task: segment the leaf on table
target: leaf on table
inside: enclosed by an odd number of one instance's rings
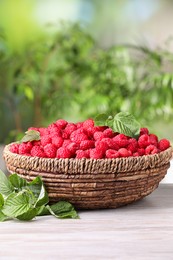
[[[24,179],[19,176],[15,173],[9,176],[9,180],[13,187],[19,190],[22,189],[22,188],[27,186],[28,182]]]
[[[0,193],[5,196],[7,196],[11,194],[14,190],[14,189],[7,177],[0,169]]]
[[[17,215],[17,219],[25,221],[27,221],[31,220],[37,216],[37,212],[38,212],[37,208],[32,208],[30,209],[26,212],[18,216]]]
[[[5,201],[3,206],[2,211],[6,216],[14,218],[21,215],[29,210],[31,206],[30,201],[30,194],[25,191],[24,192],[14,193],[10,194]]]
[[[51,214],[58,218],[79,218],[79,217],[76,211],[71,203],[64,201],[60,201],[50,206],[48,205],[46,206],[48,210],[49,210]]]

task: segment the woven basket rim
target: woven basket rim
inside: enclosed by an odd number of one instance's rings
[[[96,161],[101,163],[107,161],[107,162],[116,161],[122,161],[123,164],[123,161],[130,162],[128,163],[138,160],[142,160],[140,159],[145,158],[145,162],[147,160],[157,160],[162,159],[163,156],[166,155],[170,158],[169,160],[173,159],[173,147],[171,146],[167,149],[163,151],[156,154],[146,155],[136,157],[132,156],[127,157],[113,158],[112,159],[108,158],[99,159],[85,158],[78,159],[76,158],[47,158],[45,157],[43,158],[35,156],[29,156],[21,155],[11,152],[10,149],[9,149],[12,144],[19,143],[17,142],[13,142],[7,145],[6,145],[3,151],[3,157],[5,154],[9,154],[11,156],[15,156],[16,158],[31,159],[32,161],[35,160],[37,161],[39,159],[40,163],[42,161],[46,162],[44,161],[62,161],[66,162],[68,161],[75,162],[73,161],[80,162],[85,161],[90,162],[88,161],[94,162]]]

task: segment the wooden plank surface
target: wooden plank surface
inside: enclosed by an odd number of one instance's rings
[[[76,220],[60,220],[50,216],[40,217],[33,221],[27,222],[11,221],[0,223],[0,260],[7,259],[82,259],[116,259],[120,260],[133,259],[161,259],[165,260],[173,259],[173,184],[161,184],[159,188],[146,198],[130,205],[121,208],[105,210],[87,211],[79,211],[80,219]]]

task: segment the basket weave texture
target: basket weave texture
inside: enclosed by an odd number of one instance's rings
[[[41,176],[48,192],[49,198],[51,203],[64,199],[72,203],[76,208],[85,209],[108,208],[114,208],[125,205],[145,197],[158,187],[159,183],[164,177],[170,165],[173,150],[171,147],[164,151],[158,154],[136,157],[109,159],[56,159],[42,158],[18,155],[9,151],[10,144],[5,147],[3,154],[7,168],[10,173],[15,173],[29,181],[34,179],[37,176]]]

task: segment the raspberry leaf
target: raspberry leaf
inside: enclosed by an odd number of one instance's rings
[[[12,174],[9,176],[9,180],[12,185],[13,186],[15,190],[20,190],[24,187],[26,187],[28,182],[27,181],[16,174],[14,174],[16,173]]]
[[[102,113],[103,114],[100,114],[96,116],[94,122],[96,123],[94,124],[98,126],[102,126],[106,125],[106,123],[109,119],[107,118],[109,118],[106,114]]]
[[[40,140],[40,133],[38,131],[34,130],[29,130],[25,132],[25,136],[22,138],[20,142],[30,142],[28,141],[32,142],[30,141],[36,141]]]
[[[13,191],[14,189],[10,182],[4,173],[0,170],[0,193],[5,196],[6,196],[10,195]]]
[[[113,121],[113,130],[116,132],[118,132],[130,137],[137,138],[139,138],[138,137],[140,133],[140,125],[136,120],[134,117],[134,116],[127,112],[121,112],[117,114],[116,114]]]
[[[66,201],[60,201],[50,206],[48,204],[46,207],[52,215],[58,218],[72,218],[74,219],[79,218],[79,217],[72,204]]]
[[[17,216],[17,219],[24,221],[28,221],[34,219],[32,218],[36,217],[38,210],[37,212],[37,208],[32,208],[30,209],[26,212],[21,215]]]

